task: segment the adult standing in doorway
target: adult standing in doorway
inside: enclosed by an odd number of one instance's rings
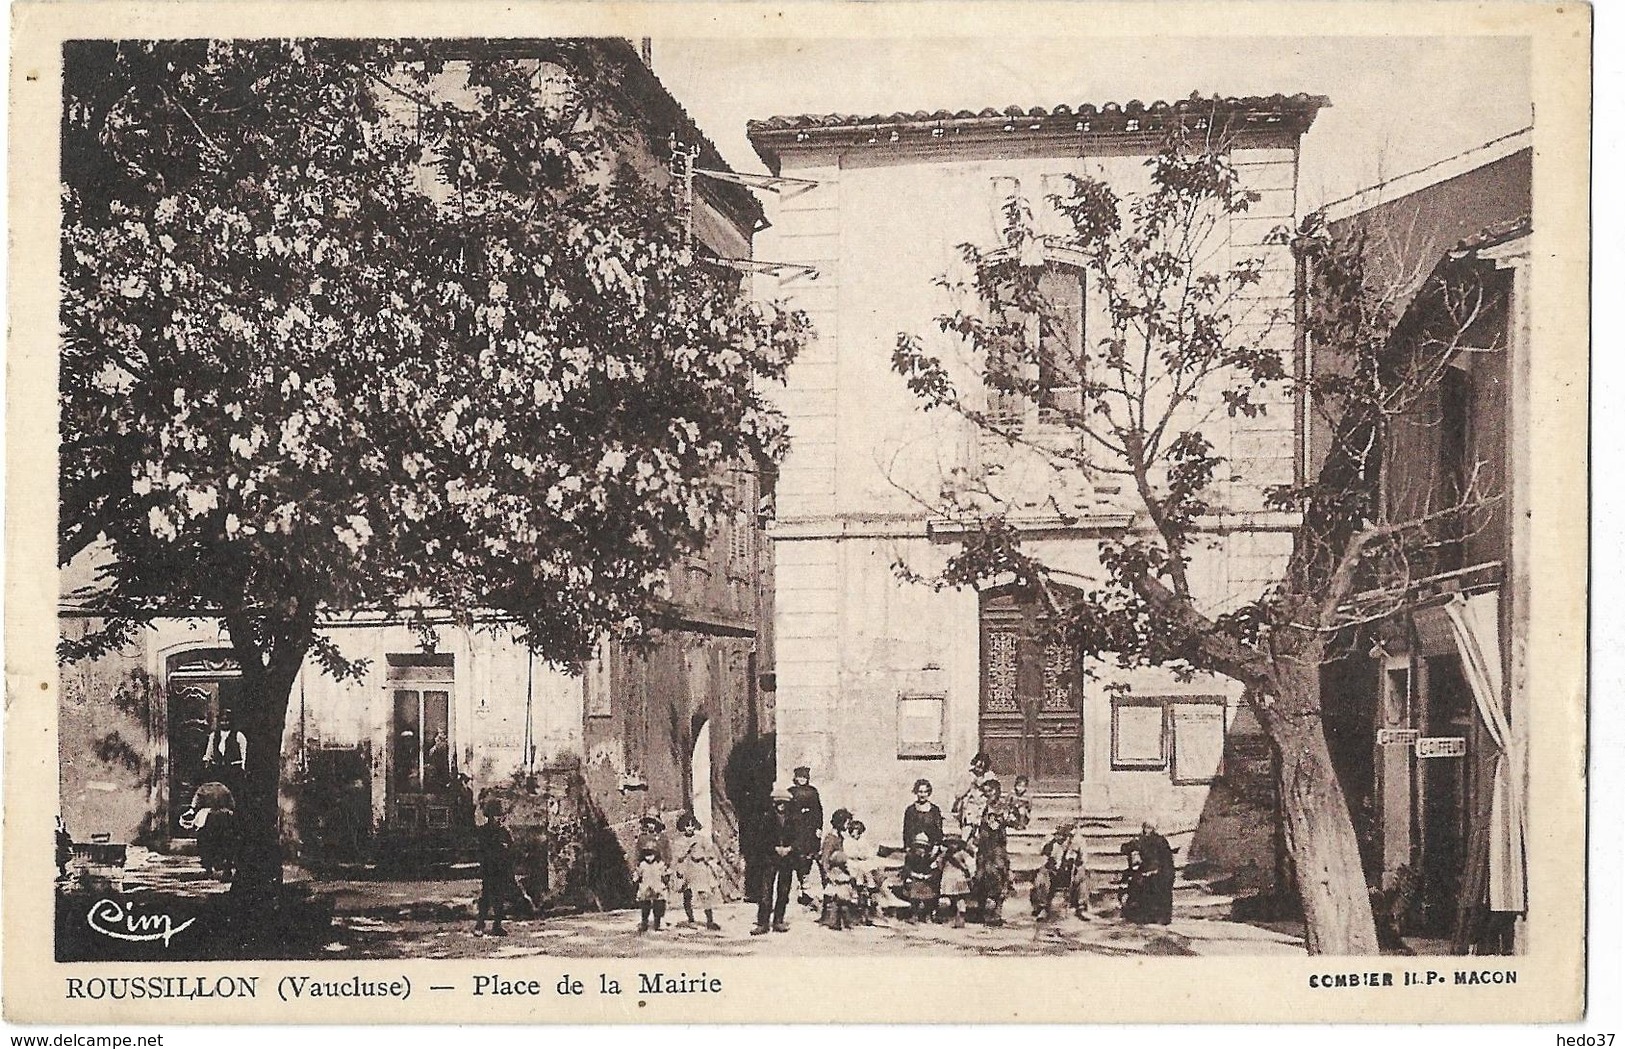
[[[246,778],[246,761],[247,745],[245,735],[234,728],[232,710],[222,707],[218,713],[215,727],[210,733],[206,743],[202,763],[206,781],[223,784],[240,802]]]
[[[797,901],[804,905],[815,905],[806,887],[806,880],[819,854],[824,815],[819,792],[810,782],[810,767],[798,766],[793,771],[793,783],[789,790],[789,817],[794,836],[795,856],[795,872],[800,893]]]

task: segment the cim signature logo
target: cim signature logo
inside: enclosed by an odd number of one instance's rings
[[[196,916],[176,924],[170,914],[158,912],[139,915],[133,904],[124,904],[110,898],[102,898],[92,905],[87,916],[87,923],[92,930],[108,937],[129,942],[152,942],[162,940],[167,949],[171,939],[196,921]]]

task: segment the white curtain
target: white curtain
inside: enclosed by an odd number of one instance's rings
[[[1522,912],[1526,910],[1525,821],[1523,792],[1525,751],[1522,725],[1510,726],[1503,697],[1498,593],[1493,591],[1466,598],[1458,594],[1445,607],[1458,647],[1463,668],[1486,729],[1500,751],[1495,765],[1490,829],[1489,906],[1492,911]]]

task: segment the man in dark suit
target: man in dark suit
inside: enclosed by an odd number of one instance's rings
[[[762,821],[761,839],[764,854],[762,861],[762,881],[760,886],[756,926],[751,930],[751,935],[761,935],[770,931],[787,933],[786,913],[799,858],[796,846],[797,831],[791,817],[792,799],[789,791],[776,790],[772,796],[771,810]]]
[[[789,790],[789,816],[794,836],[796,878],[801,890],[797,902],[813,907],[813,901],[806,888],[806,880],[819,854],[824,817],[819,792],[810,782],[810,767],[800,766],[793,770],[794,781]]]

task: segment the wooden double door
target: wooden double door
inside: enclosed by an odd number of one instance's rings
[[[1081,668],[1070,648],[1049,634],[1039,604],[1030,593],[1013,587],[983,592],[980,613],[981,683],[980,695],[980,741],[1007,793],[1016,775],[1027,775],[1034,793],[1078,793],[1082,774]]]

